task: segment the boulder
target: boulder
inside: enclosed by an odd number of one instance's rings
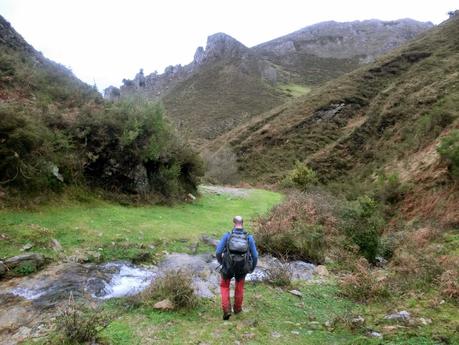
[[[14,269],[16,268],[27,264],[37,269],[43,266],[45,262],[44,256],[42,254],[34,253],[26,253],[28,254],[24,254],[12,257],[5,260],[4,263],[7,267],[9,269]]]
[[[172,302],[168,299],[164,299],[164,300],[158,302],[154,304],[153,308],[161,310],[173,310],[174,308],[174,306]]]
[[[322,277],[328,277],[329,275],[329,273],[327,269],[324,265],[319,265],[314,269],[314,273]]]

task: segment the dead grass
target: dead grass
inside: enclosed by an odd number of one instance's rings
[[[157,277],[150,287],[143,291],[138,297],[137,302],[140,302],[144,304],[151,305],[161,300],[168,299],[171,301],[176,309],[188,309],[196,307],[198,303],[198,298],[194,292],[191,274],[182,270],[175,271],[170,271],[159,277]]]
[[[343,277],[339,283],[341,294],[346,297],[362,303],[366,303],[383,298],[388,296],[388,289],[384,277],[378,277],[371,269],[367,261],[363,257],[355,263],[354,272],[348,274]]]

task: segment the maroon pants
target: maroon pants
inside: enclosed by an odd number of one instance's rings
[[[224,279],[222,276],[220,283],[221,296],[222,308],[225,313],[231,313],[230,290],[230,285],[231,279]],[[235,285],[234,308],[234,312],[238,312],[242,311],[242,307],[244,291],[244,287],[245,277],[241,279],[236,279]]]

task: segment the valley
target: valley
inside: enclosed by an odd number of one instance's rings
[[[250,48],[222,31],[209,36],[205,47],[198,47],[190,64],[170,66],[161,74],[139,72],[120,87],[111,86],[103,93],[78,79],[70,69],[43,56],[0,15],[0,345],[145,344],[406,344],[419,345],[459,344],[459,11],[450,11],[448,19],[438,25],[408,19],[318,23]],[[222,314],[218,239],[233,227],[240,223],[251,234],[260,254],[257,268],[245,266],[245,297],[242,313]],[[222,257],[249,259],[250,240],[245,237],[245,249]]]

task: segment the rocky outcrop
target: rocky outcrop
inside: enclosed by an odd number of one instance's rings
[[[208,37],[206,47],[202,57],[201,62],[211,61],[217,59],[222,59],[241,58],[249,53],[249,49],[241,43],[232,37],[224,33],[217,33]]]
[[[309,26],[290,34],[256,46],[254,50],[264,55],[270,56],[285,57],[293,53],[310,54],[324,58],[336,58],[343,59],[357,57],[371,57],[370,61],[375,57],[397,47],[433,26],[431,22],[420,22],[409,19],[404,19],[392,21],[384,21],[373,19],[363,21],[341,22],[328,21]]]
[[[38,253],[27,253],[29,254],[24,254],[12,257],[5,260],[4,263],[9,270],[13,270],[21,267],[28,266],[32,269],[36,270],[42,267],[45,263],[45,259],[43,255]]]

